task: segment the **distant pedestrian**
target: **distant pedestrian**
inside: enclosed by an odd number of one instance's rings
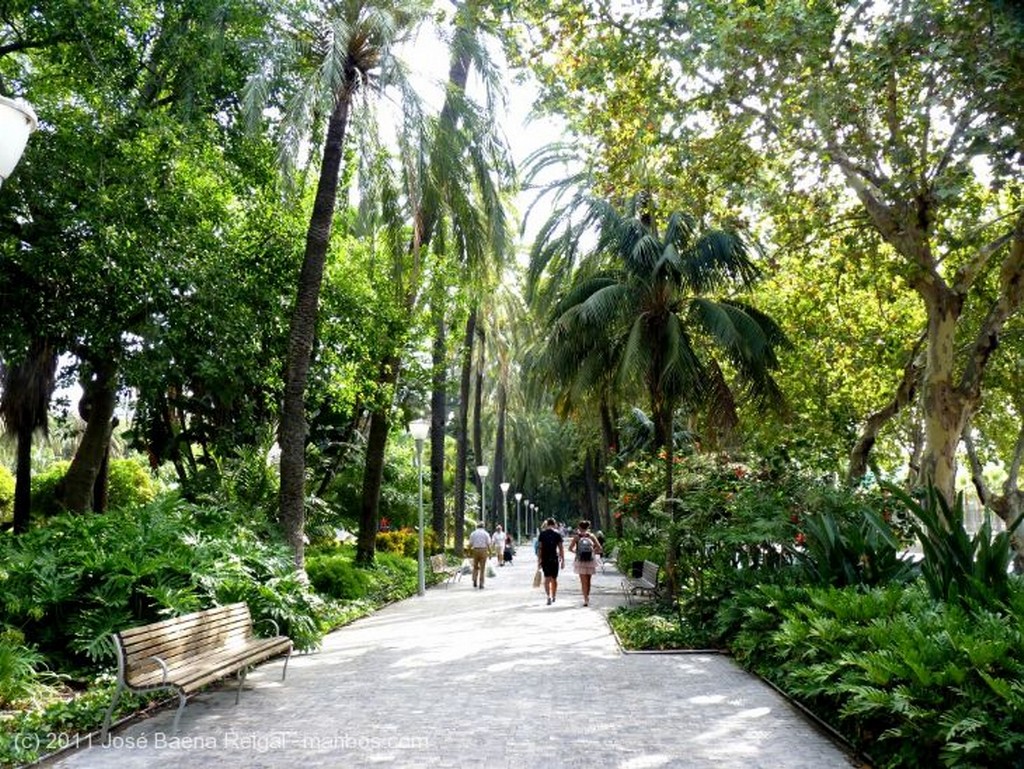
[[[545,591],[548,606],[555,601],[557,592],[557,579],[560,567],[564,567],[564,559],[563,538],[557,529],[556,521],[552,518],[548,518],[545,522],[545,526],[538,537],[538,566],[543,571]]]
[[[504,562],[505,534],[502,525],[498,524],[492,536],[491,542],[496,558],[497,566],[503,566]]]
[[[506,535],[503,556],[504,562],[511,564],[515,554],[514,539],[510,533]]]
[[[590,520],[580,520],[577,531],[569,545],[569,551],[575,553],[573,570],[580,578],[584,606],[588,607],[592,576],[597,572],[597,556],[603,552],[603,548],[595,535],[590,532]]]
[[[472,555],[472,576],[474,588],[483,589],[491,539],[481,520],[469,537],[469,543]]]

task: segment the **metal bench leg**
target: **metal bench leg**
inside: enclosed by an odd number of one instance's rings
[[[186,695],[183,689],[179,689],[178,693],[179,701],[179,705],[173,723],[173,733],[176,734],[179,730],[180,718],[186,703]]]
[[[245,666],[238,671],[237,675],[239,679],[239,684],[236,690],[236,700],[235,704],[238,705],[240,700],[240,695],[249,667]]]
[[[115,691],[112,697],[110,705],[105,715],[100,736],[100,741],[105,742],[111,723],[113,713],[122,691],[125,687],[123,681],[119,678]]]
[[[282,672],[281,681],[285,680],[286,673],[289,661],[293,650],[289,647],[288,653],[285,660]]]

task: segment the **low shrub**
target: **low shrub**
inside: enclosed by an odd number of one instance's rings
[[[418,554],[418,532],[410,528],[404,528],[387,532],[379,532],[376,536],[375,548],[377,552],[389,553],[403,555],[410,558],[416,558]],[[426,529],[424,533],[424,551],[428,554],[439,551],[437,540],[432,530]]]
[[[9,469],[4,465],[0,464],[0,523],[5,523],[13,519],[15,484],[15,480],[13,475]]]
[[[360,569],[354,565],[351,553],[346,554],[339,553],[327,555],[314,556],[306,558],[306,571],[312,585],[321,595],[344,600],[355,600],[365,598],[369,590],[370,578],[366,570]]]
[[[630,607],[620,607],[612,611],[609,616],[609,621],[623,647],[632,650],[658,650],[707,648],[710,642],[703,630],[695,627],[665,605],[652,602]]]
[[[880,767],[959,766],[1019,766],[1024,739],[1018,725],[1024,722],[1024,593],[1018,584],[1012,613],[1004,614],[933,601],[922,584],[868,589],[843,589],[775,586],[749,591],[735,600],[725,612],[744,616],[730,644],[739,661],[771,680],[835,726]]]

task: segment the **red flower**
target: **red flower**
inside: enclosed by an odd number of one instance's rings
[[[806,538],[803,532],[798,532],[795,537],[795,541],[797,545],[803,546],[806,542]]]

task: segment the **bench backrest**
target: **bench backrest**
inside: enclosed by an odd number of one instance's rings
[[[123,630],[117,634],[127,677],[141,674],[160,667],[151,657],[159,657],[169,666],[202,652],[217,649],[243,646],[252,635],[252,623],[248,606],[244,603],[235,603],[180,616],[148,625]]]
[[[642,573],[642,578],[654,585],[658,585],[658,577],[660,569],[659,565],[650,561],[644,561]]]

